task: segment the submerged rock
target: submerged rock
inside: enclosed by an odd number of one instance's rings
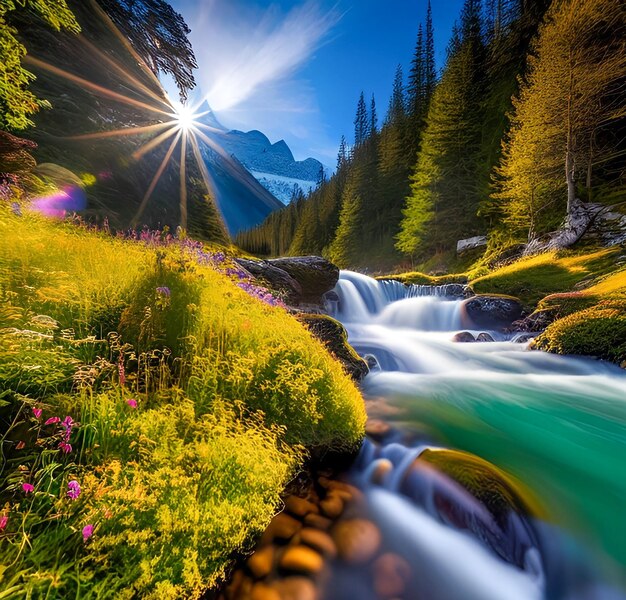
[[[467,331],[463,331],[455,334],[452,339],[453,342],[462,343],[471,343],[477,341],[473,334]]]
[[[477,343],[478,342],[493,342],[495,341],[493,337],[489,334],[485,332],[481,332],[476,338]]]
[[[287,257],[274,259],[267,261],[271,266],[276,267],[286,272],[300,284],[302,290],[301,303],[308,303],[322,306],[323,301],[322,296],[327,292],[333,289],[339,279],[339,268],[324,258],[315,256],[304,256],[302,257]]]
[[[338,550],[339,557],[344,561],[350,564],[363,564],[372,559],[378,550],[382,541],[382,537],[379,529],[373,522],[363,519],[349,519],[340,522],[332,529],[332,534]]]
[[[332,318],[325,315],[316,315],[303,313],[295,316],[317,338],[324,343],[328,349],[343,365],[348,374],[357,381],[362,380],[369,372],[368,364],[364,361],[348,343],[346,330],[340,322]]]
[[[477,295],[463,302],[463,312],[465,317],[473,324],[479,327],[488,329],[493,328],[498,329],[510,326],[513,322],[521,318],[523,311],[522,305],[518,299],[510,296],[486,295]]]

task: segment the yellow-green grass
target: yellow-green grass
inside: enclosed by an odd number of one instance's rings
[[[405,284],[430,285],[441,285],[451,283],[467,283],[467,276],[464,274],[451,274],[435,276],[416,271],[387,275],[382,275],[375,278],[378,279],[389,279],[398,281]]]
[[[0,475],[0,516],[9,517],[0,535],[0,597],[193,598],[219,583],[236,553],[246,550],[279,506],[281,492],[311,449],[352,450],[362,438],[366,413],[357,388],[319,342],[282,308],[269,306],[247,295],[229,277],[196,261],[180,246],[153,248],[30,215],[20,217],[0,207],[0,404],[1,450],[7,461]],[[59,423],[43,424],[49,417],[67,415],[78,421],[71,434],[72,451],[66,454],[58,449],[64,432]],[[67,482],[79,480],[83,492],[77,500],[67,498]],[[94,536],[83,542],[82,527],[94,524]],[[22,483],[33,484],[34,492],[23,491]],[[39,419],[32,408],[44,410]],[[169,296],[157,291],[167,286]]]
[[[569,292],[579,287],[590,285],[600,277],[616,269],[615,260],[621,250],[615,249],[604,249],[582,254],[570,251],[553,252],[545,253],[519,260],[469,281],[476,293],[497,293],[518,297],[528,309],[535,308],[541,299],[551,294]]]

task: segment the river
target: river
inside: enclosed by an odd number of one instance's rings
[[[372,416],[378,416],[393,428],[377,441],[368,439],[348,477],[366,492],[369,513],[383,532],[387,546],[411,564],[415,587],[402,597],[435,600],[502,600],[556,598],[574,600],[625,598],[626,536],[626,373],[619,367],[591,359],[556,356],[532,350],[501,332],[476,329],[464,312],[464,299],[447,296],[450,288],[433,288],[378,281],[356,273],[342,271],[331,312],[345,325],[351,345],[371,362],[372,369],[361,385]],[[376,598],[356,571],[336,569],[328,598]],[[457,332],[488,333],[495,341],[463,344],[452,340]]]

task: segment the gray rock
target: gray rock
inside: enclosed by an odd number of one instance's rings
[[[544,310],[538,310],[524,318],[513,322],[508,330],[510,333],[514,333],[523,332],[521,333],[541,332],[547,328],[555,319],[557,315],[553,309],[546,309]]]
[[[477,343],[478,342],[493,342],[495,341],[493,337],[489,334],[485,332],[481,332],[476,338]]]
[[[487,243],[487,236],[476,236],[465,239],[458,240],[456,249],[458,256],[466,252],[482,247],[486,247]]]
[[[322,296],[334,288],[339,278],[339,268],[324,258],[315,256],[306,256],[302,257],[286,257],[269,260],[268,263],[286,272],[300,284],[302,291],[301,302],[321,305],[323,301]]]
[[[271,264],[267,261],[258,261],[240,258],[236,258],[235,262],[243,268],[254,277],[261,280],[266,283],[268,287],[275,291],[283,293],[288,304],[299,304],[302,297],[302,288],[300,284],[284,270],[277,267]]]
[[[493,329],[499,329],[507,327],[522,316],[523,311],[522,306],[517,298],[506,296],[484,295],[477,295],[463,302],[463,314],[470,323],[480,328]]]
[[[457,333],[453,336],[452,341],[460,343],[471,343],[477,341],[473,334],[467,331],[463,331]]]

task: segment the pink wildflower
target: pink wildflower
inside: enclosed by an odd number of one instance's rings
[[[7,515],[4,515],[0,516],[0,531],[2,531],[5,529],[8,522],[8,517]]]
[[[34,487],[32,484],[28,483],[23,483],[22,486],[23,491],[27,494],[31,493],[34,491]]]
[[[136,400],[132,398],[126,400],[127,405],[132,408],[137,408],[138,404]]]
[[[67,454],[71,452],[72,448],[71,444],[64,442],[60,442],[58,446],[60,450]]]
[[[72,480],[68,482],[68,488],[67,495],[70,499],[74,500],[78,498],[81,493],[81,488],[77,480]]]
[[[86,541],[93,535],[94,527],[92,524],[87,524],[82,530],[82,532],[83,540]]]
[[[44,424],[47,425],[58,423],[62,420],[57,416],[54,417],[51,417],[46,420]]]
[[[41,417],[42,413],[42,409],[40,408],[33,408],[32,410],[35,417],[35,418],[39,419]]]

